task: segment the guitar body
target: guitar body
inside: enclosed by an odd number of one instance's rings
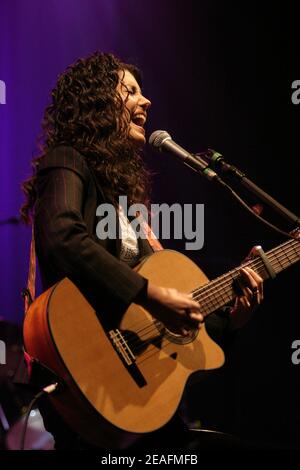
[[[190,374],[196,371],[218,368],[224,363],[224,354],[220,347],[210,339],[203,324],[199,332],[192,330],[187,338],[172,334],[139,305],[131,304],[117,329],[105,330],[101,323],[101,318],[113,317],[114,312],[95,312],[77,288],[69,279],[65,278],[36,299],[30,307],[24,321],[24,341],[27,352],[51,369],[61,378],[65,385],[49,398],[68,424],[88,442],[101,447],[124,448],[143,434],[156,430],[169,421],[179,405],[185,384]],[[184,292],[190,292],[208,281],[202,271],[184,255],[170,250],[162,250],[155,253],[141,263],[135,270],[157,285],[176,288]]]

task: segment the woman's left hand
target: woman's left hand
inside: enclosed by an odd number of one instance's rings
[[[248,322],[251,317],[253,313],[263,300],[263,279],[254,271],[248,267],[242,267],[240,270],[241,279],[239,283],[242,293],[236,298],[234,307],[232,308],[231,313],[232,328],[237,329],[241,328]]]

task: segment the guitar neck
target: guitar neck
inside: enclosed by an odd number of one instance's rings
[[[234,285],[240,275],[239,272],[240,266],[219,277],[192,292],[194,299],[198,301],[201,306],[201,312],[204,316],[208,316],[216,310],[226,305],[236,297],[236,292],[234,289]],[[300,257],[300,243],[296,240],[290,240],[265,253],[275,273],[277,274],[299,261]],[[261,276],[265,280],[270,277],[268,272],[265,267],[264,263],[260,257],[256,257],[242,265],[251,268]]]

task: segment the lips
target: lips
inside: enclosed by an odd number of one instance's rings
[[[146,115],[142,113],[137,113],[133,115],[131,119],[133,123],[139,127],[143,128],[146,122]]]

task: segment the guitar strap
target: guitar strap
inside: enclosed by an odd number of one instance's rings
[[[163,250],[163,247],[159,241],[149,225],[146,221],[142,216],[140,213],[138,216],[141,220],[140,222],[141,228],[144,233],[146,236],[148,242],[153,250],[154,251],[158,251]]]
[[[146,221],[142,216],[142,215],[138,210],[135,216],[140,218],[140,225],[142,230],[146,236],[146,238],[148,241],[153,251],[158,251],[163,249],[163,246],[162,246],[149,225]],[[93,169],[89,167],[88,168],[91,176],[97,189],[103,200],[105,200],[105,195],[101,186],[97,178]]]
[[[32,222],[32,234],[30,246],[29,269],[28,270],[27,287],[22,291],[22,295],[24,300],[24,310],[25,316],[29,308],[32,303],[35,299],[36,287],[36,257],[35,244],[34,229],[34,225]],[[26,363],[28,376],[29,376],[29,381],[32,377],[33,365],[35,363],[35,359],[29,355],[24,346],[24,358]]]
[[[27,312],[30,305],[35,299],[36,285],[36,258],[35,243],[34,230],[34,226],[32,223],[32,234],[30,246],[30,253],[29,264],[27,284],[27,288],[23,290],[24,306],[25,316]]]

